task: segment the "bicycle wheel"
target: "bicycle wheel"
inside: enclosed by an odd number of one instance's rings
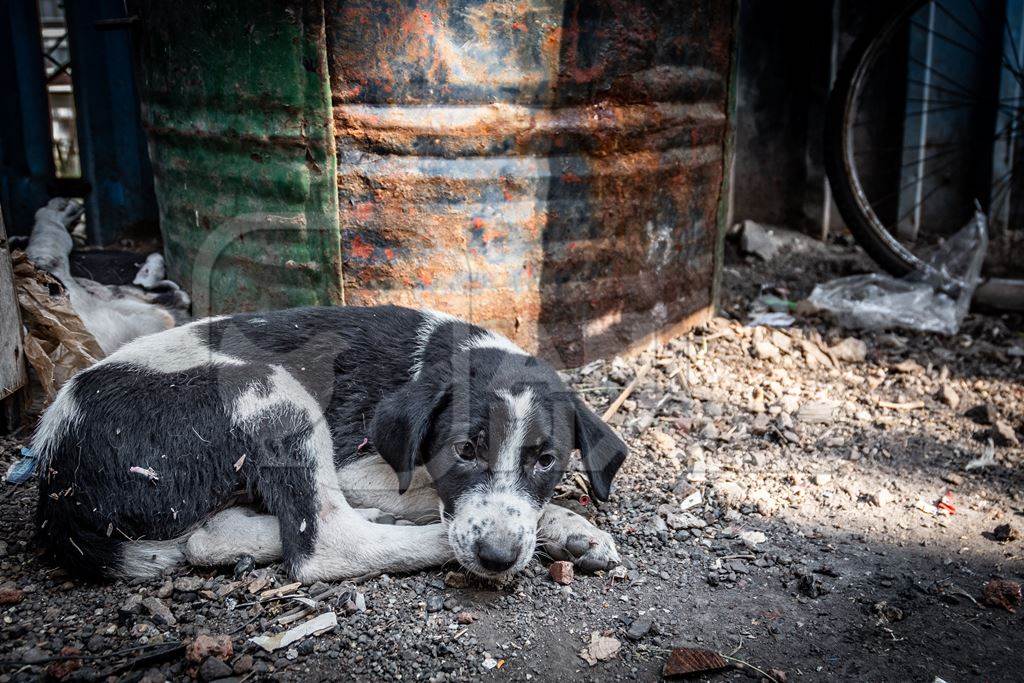
[[[825,162],[836,205],[860,245],[886,270],[899,277],[920,266],[941,243],[970,219],[976,199],[989,215],[992,244],[1005,246],[990,250],[990,273],[1020,272],[1011,255],[1019,239],[1024,196],[1019,160],[1024,157],[1024,115],[1024,0],[913,0],[903,3],[886,21],[853,43],[839,71],[827,107]]]

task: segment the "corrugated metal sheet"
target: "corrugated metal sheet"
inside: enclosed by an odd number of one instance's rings
[[[503,331],[518,342],[569,366],[628,346],[706,309],[711,303],[719,198],[722,180],[732,20],[731,2],[568,1],[532,0],[509,2],[362,0],[331,5],[326,12],[329,68],[333,98],[346,295],[350,303],[392,302],[439,308]]]
[[[198,3],[170,3],[159,0],[137,0],[130,7],[142,19],[134,35],[139,42],[141,94],[170,275],[191,290],[197,314],[340,302],[342,298],[335,184],[335,158],[330,127],[322,10],[319,2],[262,0],[243,3],[221,0]]]

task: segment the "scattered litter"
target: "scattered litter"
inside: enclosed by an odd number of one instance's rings
[[[242,454],[235,462],[233,466],[234,470],[237,472],[240,470],[244,463],[246,458],[246,454]]]
[[[929,502],[922,496],[919,496],[914,505],[915,508],[930,515],[934,516],[939,514],[939,509],[936,505]]]
[[[783,328],[792,326],[796,321],[792,314],[797,308],[796,302],[768,293],[763,293],[751,302],[749,310],[751,317],[746,327],[766,327]]]
[[[1022,603],[1022,592],[1020,584],[1013,581],[1001,579],[992,579],[985,584],[983,591],[982,602],[993,607],[1002,607],[1013,614]]]
[[[549,574],[556,583],[563,585],[570,585],[574,579],[574,568],[572,563],[567,561],[556,561],[551,564],[549,568]]]
[[[274,635],[253,637],[249,640],[266,651],[271,652],[283,648],[308,636],[318,634],[337,626],[337,615],[331,610],[286,631]]]
[[[498,666],[498,662],[493,656],[487,655],[483,660],[482,665],[484,669],[488,670],[492,670]]]
[[[968,310],[973,292],[977,286],[988,243],[986,217],[978,210],[973,219],[939,248],[927,264],[911,274],[899,279],[877,273],[844,277],[816,286],[808,299],[815,307],[834,313],[840,324],[852,328],[879,329],[900,328],[951,335],[956,334]]]
[[[137,466],[133,466],[128,469],[132,473],[146,476],[149,480],[154,482],[159,481],[159,476],[154,469],[147,467],[145,468]]]
[[[946,492],[936,504],[936,508],[940,511],[951,515],[956,514],[956,507],[954,503],[954,497],[951,491],[947,490]]]
[[[792,326],[796,321],[794,317],[786,313],[776,312],[766,312],[753,315],[747,325],[749,327],[765,327],[784,328]]]
[[[21,484],[29,480],[35,472],[38,464],[38,460],[31,448],[26,447],[22,447],[20,453],[22,457],[18,460],[11,464],[6,473],[6,482],[13,484]]]
[[[965,470],[970,471],[976,469],[988,467],[997,465],[994,455],[995,450],[993,440],[989,439],[983,452],[982,457],[973,459],[966,464]]]
[[[105,356],[99,344],[73,309],[67,291],[57,279],[32,264],[23,252],[15,251],[11,253],[19,306],[26,332],[23,339],[25,357],[36,373],[46,397],[51,400],[60,388],[78,371],[92,365]]]
[[[709,650],[688,648],[676,648],[671,651],[663,669],[663,677],[668,678],[677,678],[721,671],[730,667],[729,662],[718,653]]]
[[[594,630],[591,634],[590,644],[580,652],[580,657],[591,666],[595,666],[600,661],[606,661],[611,659],[617,654],[621,647],[621,642],[613,637],[605,636]]]

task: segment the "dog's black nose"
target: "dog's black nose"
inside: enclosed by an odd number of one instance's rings
[[[515,565],[518,558],[518,552],[503,544],[493,544],[486,541],[478,541],[476,545],[476,556],[481,566],[488,571],[497,572],[502,572],[506,571]]]

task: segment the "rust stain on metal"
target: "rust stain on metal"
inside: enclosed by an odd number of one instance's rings
[[[352,304],[389,302],[440,308],[501,330],[519,343],[568,366],[627,348],[703,313],[710,306],[724,135],[732,8],[728,2],[498,0],[491,2],[424,0],[412,6],[397,0],[352,0],[330,9],[326,17],[346,298]]]

